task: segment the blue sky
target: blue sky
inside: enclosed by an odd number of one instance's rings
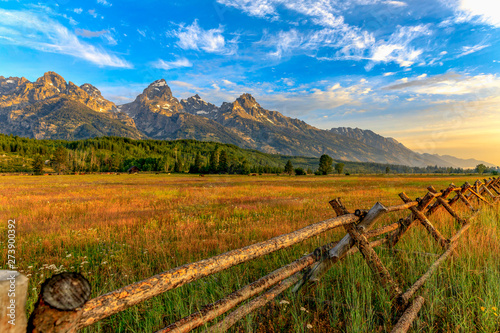
[[[32,81],[51,69],[77,84],[90,83],[99,88],[105,97],[119,104],[131,101],[152,81],[165,77],[177,98],[186,98],[197,93],[205,100],[218,105],[225,101],[232,101],[244,92],[252,93],[262,106],[326,129],[341,126],[358,127],[396,138],[410,148],[429,153],[449,154],[464,158],[475,157],[500,165],[500,43],[500,2],[488,0],[349,0],[343,1],[279,0],[131,1],[127,0],[49,1],[41,3],[24,1],[0,0],[0,76],[25,76]]]

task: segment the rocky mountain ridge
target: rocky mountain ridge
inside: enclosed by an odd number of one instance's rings
[[[288,155],[316,157],[327,154],[338,160],[385,163],[415,166],[460,166],[461,160],[451,157],[445,159],[435,155],[415,153],[392,138],[385,138],[369,130],[342,128],[323,130],[310,125],[301,120],[288,117],[278,112],[264,109],[251,94],[243,94],[232,102],[225,102],[219,107],[203,100],[198,94],[178,101],[164,79],[157,80],[150,84],[132,102],[117,106],[103,97],[98,89],[89,83],[78,86],[65,80],[55,72],[47,72],[33,83],[24,78],[0,76],[0,132],[38,138],[76,139],[107,135],[171,140],[178,139],[190,139],[234,144],[243,148],[255,149],[268,153]]]
[[[86,83],[79,87],[72,82],[67,82],[58,73],[48,72],[34,82],[31,82],[25,78],[11,77],[0,77],[0,132],[36,138],[76,139],[99,135],[108,135],[127,136],[138,139],[145,137],[135,127],[134,121],[124,114],[119,112],[115,104],[103,98],[99,90],[91,84]]]

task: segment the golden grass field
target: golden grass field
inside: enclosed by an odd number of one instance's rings
[[[278,176],[208,176],[148,174],[130,175],[107,175],[55,176],[4,176],[0,178],[0,209],[4,220],[0,226],[2,267],[6,268],[7,219],[16,219],[18,226],[16,244],[19,270],[30,278],[28,312],[32,311],[42,282],[53,274],[64,271],[80,271],[91,283],[94,297],[185,263],[192,262],[273,237],[334,216],[328,201],[340,196],[349,210],[360,208],[369,209],[377,200],[387,206],[402,203],[397,194],[404,191],[413,199],[424,195],[429,184],[440,190],[452,182],[458,185],[476,180],[474,176],[309,176],[298,177]],[[480,217],[463,238],[456,254],[441,267],[420,293],[427,300],[413,328],[425,332],[498,332],[500,328],[500,243],[499,208],[484,208]],[[296,297],[287,292],[281,302],[277,301],[242,320],[232,330],[240,332],[384,332],[390,330],[393,325],[388,297],[375,280],[359,253],[337,264],[313,291]],[[339,239],[346,233],[340,228],[293,247],[238,266],[169,292],[102,321],[84,330],[88,332],[152,332],[195,311],[203,305],[214,301],[325,243]],[[397,247],[406,251],[393,252],[383,248],[376,250],[399,284],[406,290],[438,257],[417,255],[413,252],[442,253],[440,249],[420,225],[409,230]],[[431,217],[431,221],[448,237],[458,228],[443,209]],[[375,227],[393,222],[409,213],[402,212],[389,216]]]

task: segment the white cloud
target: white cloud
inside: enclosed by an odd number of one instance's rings
[[[173,61],[165,61],[161,59],[160,59],[154,63],[153,62],[153,67],[166,70],[174,69],[176,68],[191,67],[193,66],[191,62],[186,58],[180,58]]]
[[[141,36],[146,37],[146,32],[142,30],[138,29],[137,30],[137,31]]]
[[[75,12],[77,14],[81,14],[83,10],[82,8],[76,8],[72,11]]]
[[[61,24],[46,15],[24,11],[12,11],[0,9],[0,27],[1,31],[0,36],[0,42],[21,46],[41,51],[68,55],[88,61],[101,66],[128,68],[133,68],[130,63],[104,50],[87,43],[80,41],[77,36]]]
[[[112,6],[112,4],[105,0],[97,0],[97,3],[101,4],[105,6]]]
[[[428,25],[418,25],[416,26],[410,26],[400,27],[385,41],[378,41],[371,50],[371,54],[369,58],[375,63],[380,62],[396,62],[402,67],[408,67],[414,64],[420,57],[423,52],[423,49],[416,49],[411,46],[411,44],[415,39],[432,34]],[[367,66],[367,70],[373,67],[373,63]]]
[[[302,36],[297,30],[293,29],[289,31],[280,31],[276,37],[272,39],[272,44],[276,46],[276,51],[269,54],[274,57],[281,58],[283,55],[293,51],[294,50],[300,48],[302,45]]]
[[[438,75],[426,78],[409,81],[408,80],[383,88],[386,90],[401,90],[420,94],[435,95],[461,95],[472,94],[476,96],[476,99],[486,96],[494,95],[500,93],[500,79],[496,75],[488,74],[482,74],[474,76],[461,75],[456,73],[446,73],[448,74]]]
[[[235,86],[236,84],[234,82],[224,79],[221,81],[227,86]]]
[[[459,0],[457,9],[462,12],[463,17],[461,19],[467,20],[471,20],[477,18],[480,22],[491,25],[496,27],[500,27],[500,8],[498,0]]]
[[[359,6],[374,5],[384,5],[394,7],[407,7],[407,3],[402,1],[380,0],[353,0],[345,1],[313,0],[296,0],[292,1],[278,0],[218,0],[219,3],[238,9],[249,15],[274,20],[279,19],[279,8],[295,12],[306,17],[321,28],[307,32],[293,29],[280,31],[273,36],[265,35],[260,44],[274,47],[275,51],[268,53],[274,57],[279,58],[300,51],[314,57],[319,49],[331,48],[336,50],[328,55],[324,53],[317,57],[320,60],[368,60],[372,61],[365,67],[369,71],[376,63],[387,63],[394,62],[403,67],[409,67],[422,58],[425,49],[415,48],[412,44],[415,39],[431,34],[430,25],[399,26],[385,40],[383,36],[376,38],[374,33],[346,23],[342,14]]]
[[[95,18],[97,18],[98,15],[94,9],[90,9],[92,10],[88,10],[88,13]]]
[[[241,10],[251,16],[260,17],[266,17],[274,19],[278,17],[275,8],[277,1],[271,0],[217,0],[218,3]]]
[[[462,49],[462,53],[457,57],[461,57],[469,54],[474,53],[492,45],[488,44],[483,44],[481,43],[473,46],[463,46]]]
[[[220,26],[216,29],[205,30],[199,26],[196,19],[191,25],[187,26],[182,25],[176,30],[167,34],[172,35],[179,39],[176,45],[185,50],[202,50],[209,53],[213,53],[229,55],[235,54],[237,49],[236,39],[226,41],[223,35],[223,28]]]
[[[385,1],[384,3],[398,7],[404,7],[408,6],[408,4],[402,1]]]

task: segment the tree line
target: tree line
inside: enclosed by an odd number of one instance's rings
[[[142,171],[159,172],[240,174],[259,173],[285,173],[298,175],[311,174],[324,175],[332,173],[344,174],[425,173],[463,173],[472,171],[459,168],[446,168],[431,166],[423,168],[367,162],[352,162],[336,160],[326,154],[318,158],[310,157],[287,156],[272,154],[267,154],[256,150],[242,149],[234,145],[190,140],[136,140],[119,137],[99,137],[76,141],[54,140],[40,140],[0,134],[0,172],[29,172],[42,173],[49,168],[59,173],[104,172],[125,172],[134,165]],[[476,171],[480,173],[487,172],[499,172],[480,164]]]

